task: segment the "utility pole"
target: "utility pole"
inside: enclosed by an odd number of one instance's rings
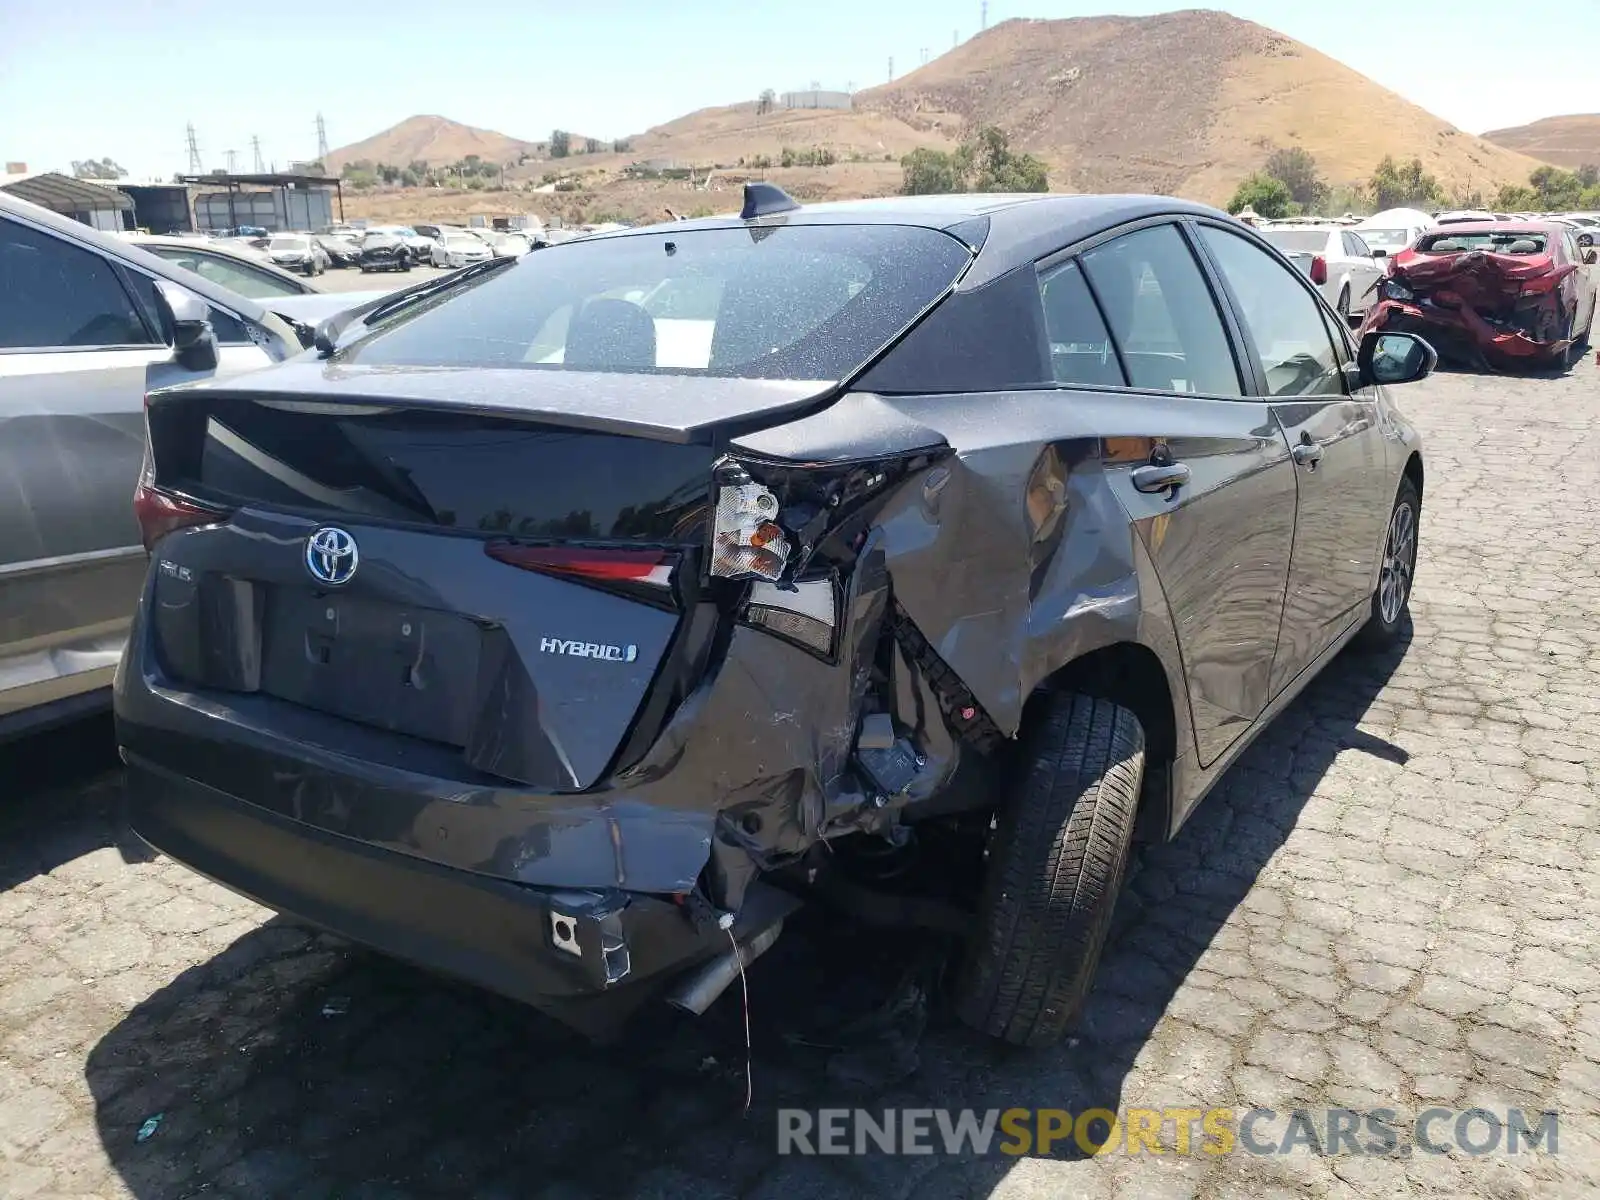
[[[237,155],[235,150],[229,148],[225,153],[226,169],[229,174],[235,173]]]
[[[259,137],[256,135],[252,135],[251,140],[251,144],[253,152],[253,168],[256,174],[264,173],[265,168],[262,160]]]
[[[980,9],[980,30],[986,30],[987,26],[987,22],[988,0],[981,0]]]
[[[318,161],[325,165],[329,152],[324,116],[319,112],[316,117],[317,147]]]
[[[203,173],[203,167],[197,142],[196,131],[191,121],[187,126],[187,144],[189,171],[190,175],[199,175]]]
[[[959,44],[959,30],[952,30],[952,48],[953,50],[957,48]]]
[[[888,59],[888,79],[892,82],[894,75],[894,59],[892,55]]]
[[[920,48],[920,55],[921,65],[925,65],[929,62],[930,52],[926,46],[922,48]]]

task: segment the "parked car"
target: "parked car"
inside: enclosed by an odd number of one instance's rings
[[[1377,257],[1391,256],[1412,243],[1425,232],[1438,228],[1437,222],[1427,213],[1413,209],[1400,208],[1382,211],[1360,222],[1352,227]]]
[[[533,247],[533,239],[529,234],[518,231],[488,231],[480,235],[490,248],[494,257],[504,257],[519,258],[527,254]]]
[[[1415,246],[1396,255],[1381,286],[1379,302],[1369,316],[1365,328],[1376,331],[1404,330],[1424,335],[1442,354],[1461,362],[1498,368],[1528,364],[1544,366],[1575,362],[1589,342],[1596,309],[1595,249],[1579,247],[1573,230],[1552,222],[1481,223],[1452,225],[1422,236]]]
[[[312,316],[302,306],[326,304],[327,297],[272,294],[271,285],[300,283],[270,268],[187,239],[120,240],[0,192],[0,470],[10,495],[0,529],[0,704],[0,737],[8,737],[103,706],[148,563],[130,503],[143,456],[145,392],[164,385],[238,374],[277,362],[310,344]],[[256,286],[254,297],[219,282],[222,278]],[[159,522],[161,513],[146,506],[142,520]]]
[[[1384,267],[1356,231],[1331,225],[1268,226],[1260,230],[1265,239],[1293,262],[1321,292],[1347,324],[1358,323],[1375,301],[1377,284],[1384,273]]]
[[[360,270],[364,273],[379,270],[409,271],[414,261],[412,249],[399,234],[385,229],[375,229],[367,232],[362,238],[359,265]]]
[[[353,235],[317,235],[314,240],[327,256],[329,265],[338,268],[346,268],[359,266],[360,256],[360,234]]]
[[[1352,638],[1387,645],[1404,637],[1423,486],[1420,440],[1384,389],[1432,368],[1427,343],[1403,333],[1350,338],[1316,290],[1263,240],[1220,211],[1174,199],[1105,196],[937,196],[800,207],[771,185],[749,185],[742,215],[597,236],[442,276],[325,327],[320,352],[248,377],[151,395],[151,474],[140,493],[153,562],[115,697],[132,827],[153,846],[271,907],[528,1001],[592,1032],[656,997],[702,1012],[808,898],[865,896],[886,875],[971,944],[954,986],[959,1013],[977,1029],[1033,1047],[1059,1039],[1085,1000],[1134,838],[1167,839],[1254,738]],[[622,293],[657,293],[668,280],[690,283],[681,312],[710,326],[701,363],[662,368],[655,318]]]
[[[447,268],[457,268],[488,260],[494,257],[494,252],[486,240],[461,232],[447,232],[441,241],[434,241],[431,256],[431,264],[436,267]]]
[[[162,236],[142,236],[130,239],[142,249],[178,265],[237,293],[254,299],[315,294],[317,290],[308,280],[292,274],[229,244],[207,240]]]
[[[392,227],[394,233],[401,238],[410,250],[413,262],[424,263],[430,261],[435,240],[408,226]]]
[[[274,265],[287,270],[299,271],[308,276],[321,275],[328,266],[329,256],[317,239],[308,234],[279,233],[272,236],[267,247],[267,256]]]

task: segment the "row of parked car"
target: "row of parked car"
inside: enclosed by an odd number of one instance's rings
[[[1576,360],[1588,345],[1596,308],[1596,242],[1600,237],[1600,215],[1585,213],[1547,214],[1498,214],[1465,210],[1431,213],[1401,208],[1366,218],[1306,218],[1258,224],[1261,234],[1297,265],[1346,323],[1421,333],[1446,357],[1475,366],[1562,365]]]

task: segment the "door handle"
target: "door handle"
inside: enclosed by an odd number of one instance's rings
[[[1142,493],[1156,493],[1186,485],[1190,482],[1191,472],[1185,463],[1165,463],[1140,466],[1131,472],[1131,477],[1134,487]]]
[[[1324,455],[1324,450],[1322,446],[1314,442],[1305,442],[1292,447],[1292,457],[1297,464],[1313,468],[1321,461]]]

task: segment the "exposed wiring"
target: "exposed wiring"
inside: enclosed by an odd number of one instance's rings
[[[743,1015],[746,1044],[746,1095],[743,1113],[748,1114],[753,1102],[753,1084],[752,1047],[749,990],[741,951],[732,931],[731,913],[718,923],[729,938],[739,971],[743,996]]]

